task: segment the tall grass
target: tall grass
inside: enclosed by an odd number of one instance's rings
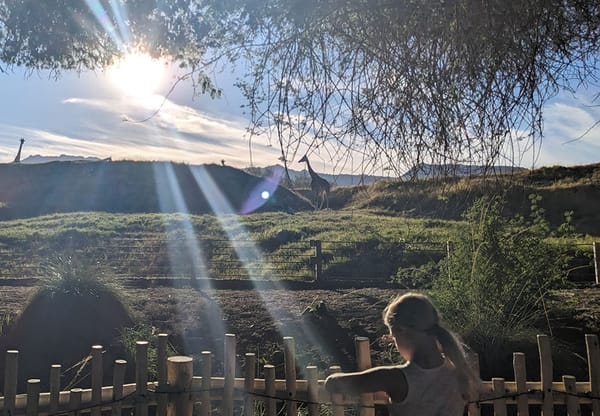
[[[564,224],[554,230],[550,227],[539,204],[540,196],[530,195],[531,209],[529,216],[507,217],[503,215],[503,201],[501,197],[479,199],[465,215],[466,226],[456,237],[450,255],[439,263],[439,277],[433,281],[433,295],[437,304],[452,324],[480,354],[482,361],[488,363],[499,363],[505,351],[525,339],[532,339],[533,334],[541,331],[553,334],[547,315],[548,296],[552,290],[567,287],[566,276],[573,252],[561,245],[549,244],[546,238],[567,239],[573,234],[568,215]]]

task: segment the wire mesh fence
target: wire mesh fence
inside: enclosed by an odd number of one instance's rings
[[[421,265],[430,261],[436,261],[446,254],[446,244],[437,242],[409,243],[371,240],[357,241],[329,241],[307,240],[288,242],[282,244],[248,240],[175,238],[147,238],[67,239],[50,244],[46,241],[33,241],[10,248],[0,248],[0,277],[15,279],[65,273],[76,270],[85,273],[103,273],[118,277],[186,277],[219,279],[310,280],[318,278],[344,279],[368,279],[389,280],[401,268]]]
[[[342,280],[359,280],[375,282],[384,282],[392,280],[408,282],[419,279],[418,274],[427,272],[429,266],[436,263],[453,251],[451,242],[427,241],[384,241],[380,239],[366,239],[358,241],[324,240],[274,241],[257,241],[249,239],[208,239],[184,237],[166,238],[162,235],[139,237],[127,237],[111,236],[102,238],[77,235],[57,240],[35,239],[13,246],[0,246],[0,277],[5,285],[27,278],[48,277],[77,273],[133,278],[182,278],[236,280],[288,280],[305,281],[326,279],[331,281]],[[581,256],[573,260],[572,280],[593,280],[596,258]]]

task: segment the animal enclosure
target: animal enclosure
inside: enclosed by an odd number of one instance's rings
[[[102,346],[93,346],[90,356],[91,388],[73,388],[61,392],[61,366],[57,364],[49,369],[49,392],[40,392],[40,379],[28,379],[27,392],[16,392],[19,351],[13,350],[6,352],[5,388],[0,401],[0,408],[5,416],[28,415],[121,415],[123,409],[134,409],[136,416],[152,413],[159,415],[208,416],[213,413],[224,416],[260,414],[274,416],[283,410],[288,416],[325,414],[339,416],[352,409],[357,416],[374,416],[376,407],[386,403],[386,398],[380,394],[369,394],[358,397],[330,396],[323,387],[325,374],[319,374],[316,366],[297,367],[294,338],[283,338],[284,368],[278,369],[268,363],[259,367],[255,353],[245,353],[243,370],[237,365],[242,357],[236,352],[236,336],[226,333],[221,374],[215,375],[212,352],[202,352],[200,368],[194,369],[192,357],[178,356],[167,357],[167,334],[159,334],[157,346],[156,380],[149,380],[148,363],[148,342],[142,341],[136,343],[135,380],[125,380],[126,360],[114,361],[113,385],[102,387]],[[591,414],[600,416],[600,350],[597,335],[585,335],[589,380],[578,380],[565,374],[561,380],[553,380],[553,367],[550,339],[544,335],[537,335],[541,372],[538,381],[529,381],[525,366],[525,355],[518,352],[514,353],[514,381],[497,378],[484,381],[479,399],[467,405],[469,416],[492,413],[501,416],[516,412],[520,415],[542,412],[544,416],[552,415],[559,410],[570,415]],[[369,339],[356,337],[356,370],[371,368]],[[340,371],[339,367],[330,367],[329,372]],[[45,370],[40,368],[40,376],[44,376]]]

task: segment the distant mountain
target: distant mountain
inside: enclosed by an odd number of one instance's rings
[[[454,164],[423,164],[418,167],[414,167],[400,177],[404,180],[438,178],[456,176],[476,176],[484,174],[500,174],[515,173],[528,170],[524,168],[515,166],[485,166]],[[334,175],[320,172],[317,172],[320,176],[337,186],[366,185],[373,183],[381,179],[395,179],[391,177],[371,175],[363,175],[341,174]],[[247,168],[243,170],[256,176],[265,177],[285,177],[285,168],[280,165],[271,165],[273,166]],[[301,182],[305,180],[307,184],[310,183],[310,176],[306,169],[300,171],[287,168],[292,182]]]
[[[455,164],[423,164],[408,170],[401,178],[405,180],[438,178],[456,176],[476,176],[486,174],[502,174],[515,173],[528,170],[528,169],[516,166],[484,166]]]
[[[54,162],[76,162],[80,161],[85,162],[96,162],[106,160],[110,160],[110,158],[106,159],[102,159],[95,157],[89,157],[70,155],[61,154],[60,156],[49,156],[35,155],[31,155],[24,159],[22,159],[20,163],[25,164],[38,164]]]
[[[341,186],[361,185],[362,184],[367,185],[381,179],[387,179],[387,177],[371,175],[338,174],[334,175],[320,172],[316,172],[322,177],[334,185]],[[272,165],[265,167],[255,167],[243,169],[247,172],[256,176],[265,177],[272,177],[281,178],[285,177],[285,168],[280,165]],[[294,182],[301,182],[305,180],[308,185],[310,182],[310,175],[306,169],[300,171],[287,168],[291,179]]]

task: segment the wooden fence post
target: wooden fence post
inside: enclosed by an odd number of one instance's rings
[[[113,399],[112,410],[112,416],[121,416],[122,412],[122,405],[121,400],[123,397],[123,390],[125,375],[127,361],[119,359],[114,361],[113,380],[113,394],[112,401]]]
[[[256,370],[256,355],[253,353],[245,353],[245,381],[244,386],[245,390],[244,395],[244,416],[253,416],[254,412],[254,382]]]
[[[168,358],[167,367],[167,378],[170,388],[175,394],[174,399],[169,401],[168,408],[168,416],[193,416],[193,402],[191,399],[190,388],[193,375],[193,361],[192,357],[184,356],[174,356]]]
[[[322,275],[322,266],[323,262],[322,249],[322,242],[319,240],[310,240],[310,247],[314,247],[315,251],[315,255],[310,258],[310,264],[313,268],[314,279],[317,283],[321,279]]]
[[[506,395],[505,380],[502,378],[492,378],[492,382],[494,398],[493,402],[494,416],[506,416],[507,414],[506,398],[500,398]]]
[[[102,400],[102,380],[103,376],[102,359],[102,353],[103,347],[100,345],[93,345],[91,354],[92,360],[92,374],[91,378],[92,398],[92,405],[100,405]],[[101,408],[98,406],[91,408],[91,416],[100,416],[101,412]]]
[[[518,416],[529,416],[529,410],[527,393],[526,368],[526,361],[524,353],[517,352],[513,354],[513,366],[516,385],[516,393],[520,395],[516,397],[517,404]]]
[[[51,414],[57,411],[59,406],[60,390],[60,379],[61,365],[57,364],[51,365],[50,376],[50,381],[49,385],[50,391],[50,403],[49,408]]]
[[[542,416],[553,416],[553,394],[552,390],[553,366],[550,342],[549,337],[545,335],[537,335],[537,339],[540,359],[541,380],[542,396],[543,400],[542,405]]]
[[[472,370],[477,377],[480,377],[480,372],[479,355],[476,353],[471,353],[467,356],[470,367],[471,366]],[[480,416],[481,412],[479,402],[468,404],[468,416]],[[476,399],[477,400],[481,399],[479,393]]]
[[[563,375],[562,378],[566,394],[566,402],[567,412],[569,416],[577,416],[581,415],[581,408],[578,400],[576,396],[577,393],[576,388],[576,378],[572,376]]]
[[[266,416],[276,416],[277,412],[276,407],[276,401],[273,397],[275,396],[276,390],[276,381],[275,366],[268,364],[264,365],[265,389],[265,395],[268,397],[265,399],[266,405]]]
[[[148,341],[136,341],[136,412],[136,416],[147,416],[148,412],[147,395],[148,371]]]
[[[157,384],[159,389],[164,389],[167,384],[167,362],[168,334],[162,333],[158,334],[157,355]]]
[[[200,416],[209,416],[211,413],[211,405],[210,394],[211,384],[212,362],[212,353],[209,351],[201,351],[202,361],[201,375],[202,379],[201,391],[201,397]]]
[[[71,410],[75,416],[79,416],[81,413],[82,393],[82,389],[80,388],[74,388],[70,390],[69,401],[69,410]]]
[[[307,384],[308,409],[308,416],[318,416],[320,415],[318,402],[319,398],[318,389],[318,374],[316,366],[307,366],[306,369],[307,378],[308,386]]]
[[[6,359],[4,383],[4,416],[9,416],[13,415],[15,411],[15,406],[17,385],[18,363],[19,350],[8,350],[6,353]]]
[[[167,360],[168,356],[167,352],[168,346],[168,334],[161,333],[158,334],[157,353],[157,386],[156,391],[158,396],[157,399],[157,416],[165,416],[167,412],[167,405],[168,401],[167,392]]]
[[[40,384],[40,379],[29,379],[27,382],[27,393],[26,416],[37,416],[39,408]]]
[[[331,394],[332,412],[333,416],[344,416],[344,407],[342,403],[343,395],[338,393],[334,393],[336,394]],[[341,366],[331,366],[328,371],[329,375],[341,372]]]
[[[590,387],[591,395],[596,399],[592,399],[592,409],[594,415],[600,415],[600,399],[598,399],[600,392],[600,349],[597,335],[586,334],[585,337],[587,353]]]
[[[371,368],[371,361],[369,343],[369,339],[365,337],[355,337],[355,345],[358,371],[362,371]],[[363,416],[375,416],[373,400],[373,394],[369,393],[361,395],[360,402],[361,407],[359,415]]]
[[[287,416],[297,416],[297,408],[296,397],[297,393],[296,372],[296,358],[294,338],[292,337],[284,337],[283,339],[284,345],[285,375],[287,395],[288,401],[286,402]]]
[[[595,270],[595,280],[596,284],[600,284],[600,242],[594,242],[593,245],[594,260]]]
[[[225,334],[224,357],[224,381],[223,404],[222,408],[223,410],[223,416],[233,416],[234,404],[233,397],[236,366],[236,338],[234,334]]]

